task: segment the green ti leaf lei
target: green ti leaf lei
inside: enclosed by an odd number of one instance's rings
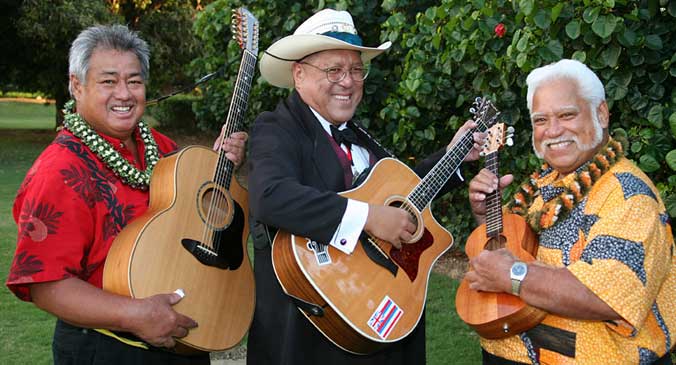
[[[145,147],[145,153],[146,171],[141,171],[135,167],[117,151],[114,148],[111,144],[104,139],[86,123],[80,114],[74,112],[75,103],[73,99],[64,104],[64,127],[77,137],[95,154],[126,184],[134,188],[144,190],[148,188],[152,171],[159,159],[159,150],[150,130],[146,124],[141,120],[138,124],[139,132]]]

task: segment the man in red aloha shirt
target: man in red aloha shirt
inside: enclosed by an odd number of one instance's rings
[[[149,71],[149,50],[146,42],[122,25],[92,27],[83,31],[72,44],[69,58],[70,90],[76,104],[67,106],[65,127],[39,157],[29,171],[17,194],[13,212],[18,228],[17,248],[7,282],[9,289],[22,300],[34,302],[36,306],[58,317],[53,342],[54,362],[58,364],[181,363],[210,363],[207,354],[189,357],[157,349],[176,345],[174,339],[182,337],[199,324],[171,308],[183,297],[177,293],[166,293],[142,299],[133,299],[102,291],[103,266],[112,241],[128,223],[146,211],[149,202],[148,183],[151,170],[158,158],[178,148],[173,141],[147,126],[141,121],[145,108],[145,86]],[[237,165],[242,162],[247,134],[240,131],[230,136],[222,145],[227,157]],[[111,331],[127,332],[121,338]]]

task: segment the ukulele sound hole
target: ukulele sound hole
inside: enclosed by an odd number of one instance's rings
[[[490,238],[485,246],[485,249],[491,251],[497,250],[505,247],[506,243],[506,239],[507,238],[502,235],[497,236],[499,237],[492,237]]]
[[[208,225],[210,229],[217,230],[225,229],[230,223],[233,217],[234,211],[231,197],[227,191],[221,190],[214,186],[210,186],[202,190],[202,191],[198,199],[199,213],[204,223]]]

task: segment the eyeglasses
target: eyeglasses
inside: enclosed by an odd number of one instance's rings
[[[304,61],[299,61],[298,63],[310,66],[325,73],[328,81],[332,83],[336,83],[340,82],[346,78],[348,71],[340,67],[321,68],[317,66],[311,64]],[[349,69],[349,73],[351,77],[354,82],[363,82],[367,77],[369,73],[369,67],[365,66],[357,66]]]

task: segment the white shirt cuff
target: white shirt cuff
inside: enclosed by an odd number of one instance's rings
[[[368,203],[363,202],[351,199],[348,199],[347,207],[341,221],[330,242],[330,245],[347,254],[351,254],[356,246],[360,235],[365,225],[368,215],[369,207]]]

